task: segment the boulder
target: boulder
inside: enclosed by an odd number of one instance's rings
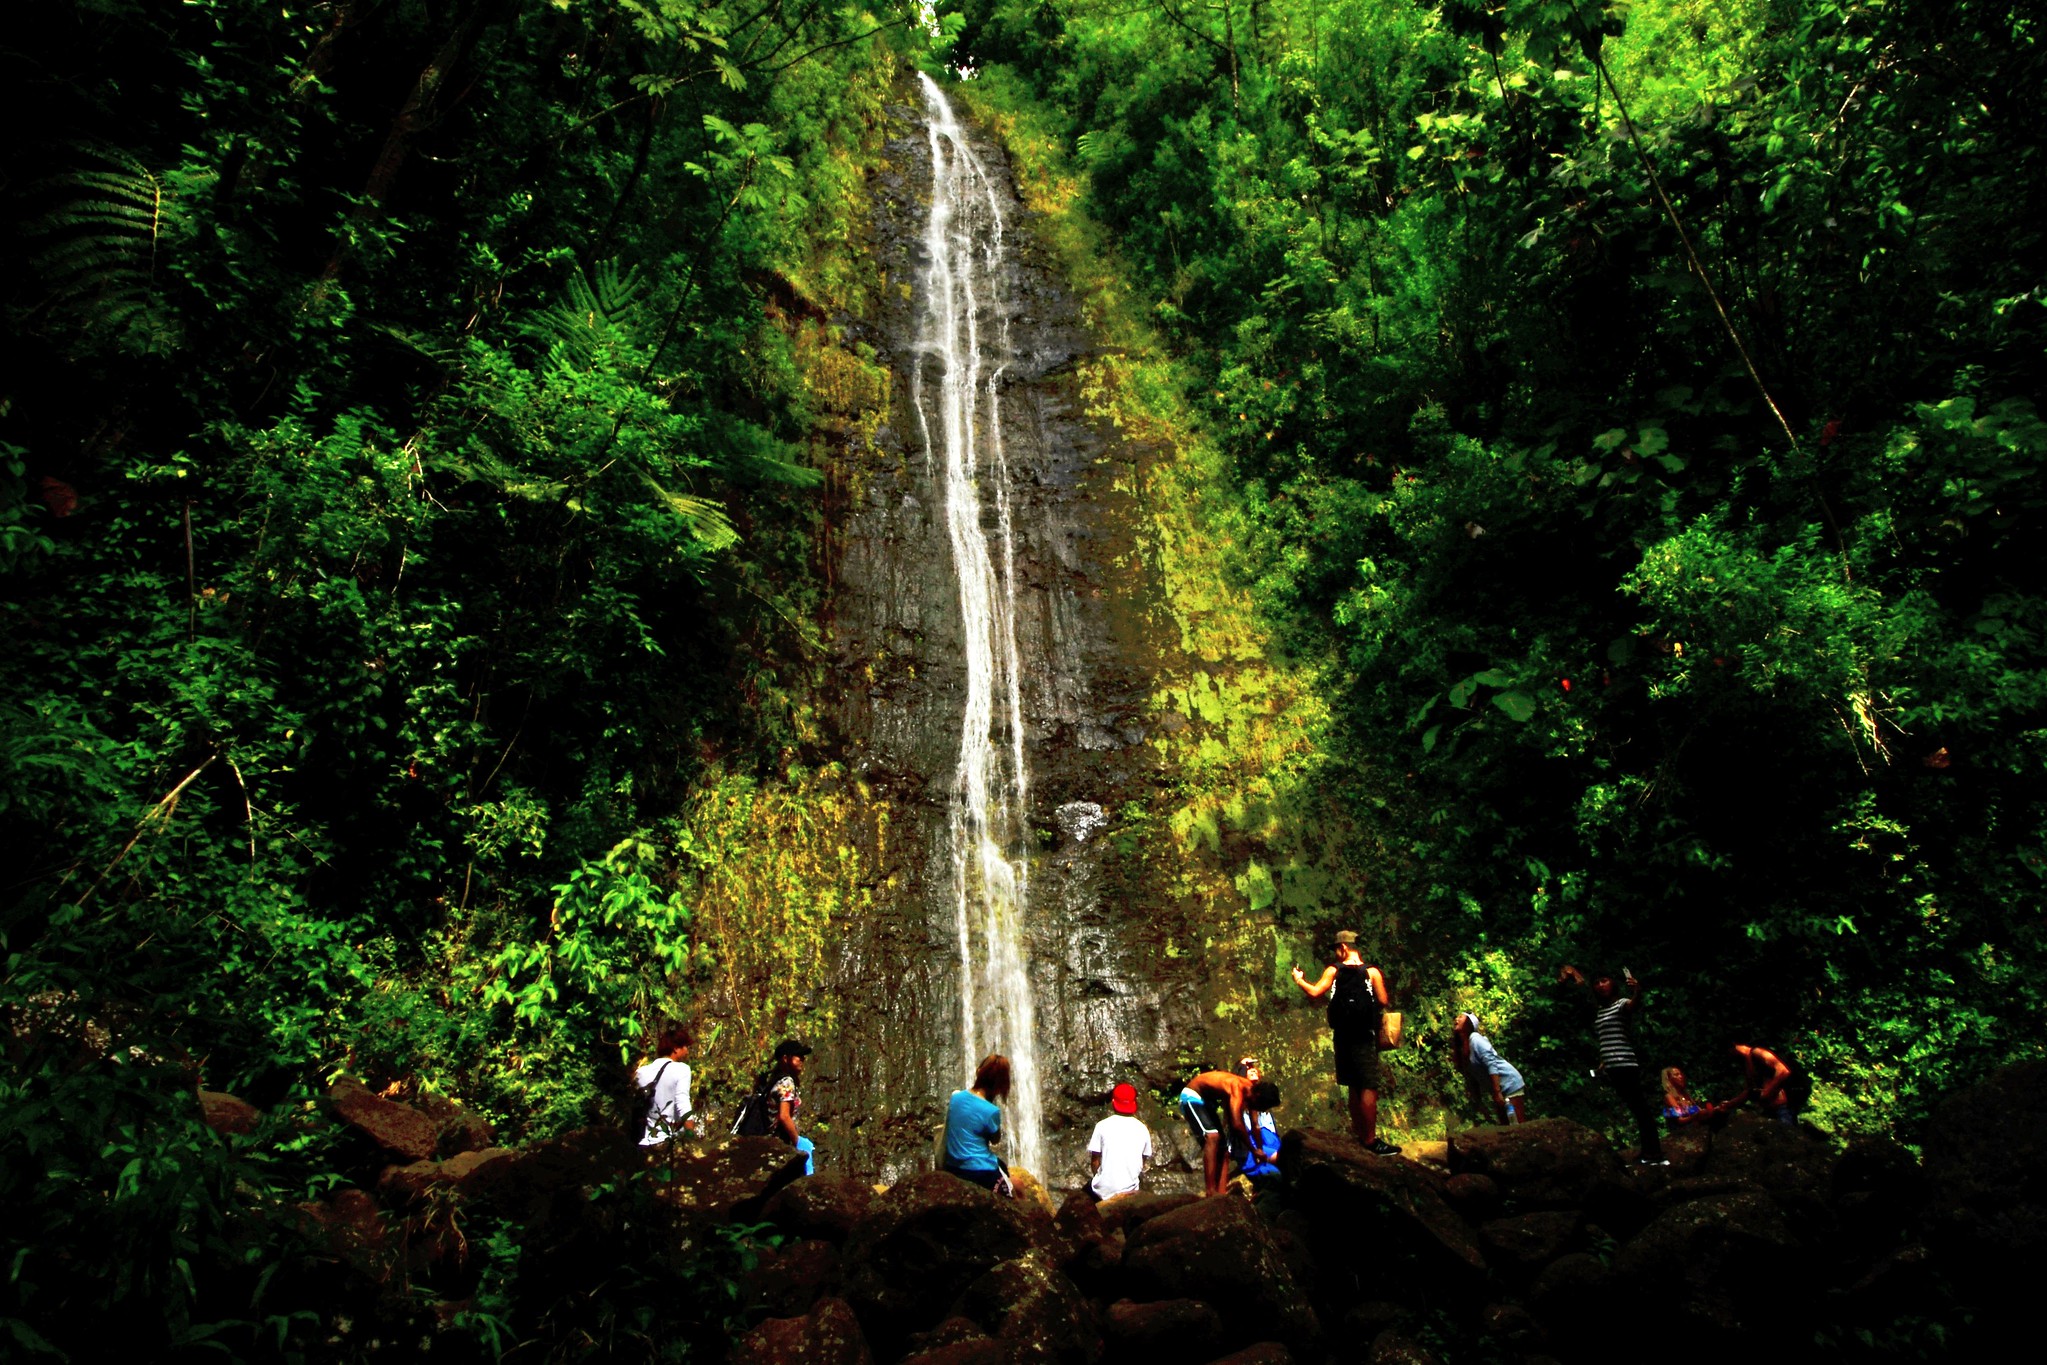
[[[1443,1185],[1443,1195],[1450,1207],[1468,1222],[1480,1223],[1497,1216],[1501,1203],[1501,1193],[1498,1184],[1488,1176],[1468,1173],[1451,1176]]]
[[[1614,1265],[1617,1300],[1634,1306],[1641,1325],[1676,1330],[1705,1349],[1733,1347],[1741,1339],[1760,1341],[1768,1338],[1750,1334],[1785,1326],[1783,1312],[1807,1302],[1811,1296],[1784,1293],[1784,1286],[1800,1282],[1804,1250],[1774,1200],[1763,1192],[1745,1192],[1700,1199],[1663,1212],[1619,1252]]]
[[[492,1147],[495,1142],[494,1129],[486,1118],[442,1095],[430,1093],[419,1096],[413,1106],[438,1126],[437,1153],[444,1158]]]
[[[719,1222],[756,1219],[774,1196],[803,1178],[804,1157],[788,1145],[772,1137],[736,1137],[696,1146],[676,1145],[661,1157],[661,1165],[670,1175],[659,1197],[691,1216]]]
[[[978,1339],[936,1347],[904,1357],[899,1365],[1010,1365],[1014,1358],[1014,1345],[1009,1342],[983,1337]]]
[[[1127,1236],[1133,1229],[1149,1219],[1197,1203],[1202,1196],[1195,1194],[1165,1194],[1140,1191],[1105,1201],[1098,1206],[1098,1212],[1105,1230],[1112,1235],[1121,1234]]]
[[[379,1283],[388,1281],[398,1262],[390,1223],[383,1209],[370,1194],[358,1188],[344,1188],[321,1200],[300,1204],[301,1227],[332,1256]]]
[[[376,1095],[355,1078],[344,1077],[331,1084],[326,1096],[335,1115],[347,1126],[366,1137],[383,1150],[411,1162],[427,1160],[437,1155],[439,1132],[434,1122],[414,1108]]]
[[[1615,1300],[1614,1276],[1607,1266],[1590,1253],[1576,1252],[1559,1258],[1539,1274],[1527,1294],[1527,1306],[1561,1356],[1569,1360],[1602,1356],[1612,1349]]]
[[[473,1193],[487,1196],[500,1211],[517,1220],[531,1221],[551,1209],[563,1213],[584,1203],[584,1190],[645,1170],[645,1154],[620,1128],[608,1126],[577,1130],[515,1149],[512,1162],[491,1170],[487,1189]]]
[[[466,1197],[476,1197],[487,1191],[495,1179],[509,1173],[517,1154],[508,1149],[491,1148],[479,1151],[462,1153],[443,1161],[422,1161],[386,1168],[378,1182],[378,1193],[389,1203],[399,1206],[421,1202],[438,1186],[452,1187]]]
[[[1925,1173],[1911,1152],[1889,1138],[1862,1136],[1852,1139],[1834,1161],[1829,1183],[1840,1248],[1852,1257],[1866,1258],[1901,1244],[1918,1225],[1926,1204],[1929,1189]]]
[[[856,1181],[821,1176],[792,1181],[767,1203],[763,1216],[791,1237],[820,1239],[843,1244],[874,1199],[871,1187]]]
[[[1120,1237],[1110,1237],[1095,1202],[1084,1188],[1070,1193],[1054,1219],[1053,1232],[1064,1248],[1061,1269],[1090,1297],[1107,1300],[1115,1297],[1124,1244]]]
[[[1474,1290],[1486,1275],[1485,1259],[1470,1227],[1452,1211],[1442,1195],[1446,1177],[1416,1163],[1372,1156],[1347,1136],[1304,1128],[1287,1133],[1278,1158],[1297,1206],[1312,1211],[1316,1258],[1339,1278],[1353,1278],[1395,1298],[1414,1293],[1442,1294],[1446,1288]]]
[[[967,1287],[960,1302],[963,1313],[985,1328],[991,1337],[1012,1344],[1014,1361],[1046,1365],[1089,1365],[1102,1355],[1102,1340],[1090,1305],[1071,1281],[1061,1274],[1043,1252],[1033,1251],[1021,1257],[998,1264]]]
[[[1572,1249],[1583,1227],[1582,1218],[1574,1211],[1542,1211],[1489,1221],[1478,1230],[1488,1263],[1505,1278],[1516,1283],[1526,1283],[1549,1264]]]
[[[263,1113],[255,1106],[230,1094],[201,1089],[197,1092],[203,1120],[213,1131],[229,1136],[242,1136],[255,1132]]]
[[[856,1316],[842,1299],[825,1299],[803,1317],[768,1318],[736,1341],[729,1358],[735,1365],[872,1365],[872,1356],[863,1337]]]
[[[806,1314],[822,1298],[837,1295],[841,1287],[840,1258],[837,1246],[821,1240],[800,1240],[779,1248],[759,1247],[755,1266],[741,1277],[741,1297],[749,1308],[771,1317],[794,1317]]]
[[[1367,1359],[1370,1365],[1439,1365],[1438,1358],[1413,1339],[1395,1331],[1389,1330],[1380,1334],[1373,1342]]]
[[[1401,1305],[1382,1299],[1369,1299],[1349,1305],[1342,1315],[1340,1336],[1341,1342],[1350,1344],[1351,1355],[1361,1358],[1381,1333],[1402,1323],[1409,1314]]]
[[[1400,1155],[1406,1159],[1446,1171],[1449,1165],[1449,1143],[1443,1140],[1407,1141],[1402,1146]]]
[[[970,1318],[963,1315],[957,1315],[946,1319],[930,1330],[912,1334],[909,1339],[909,1349],[914,1352],[928,1351],[961,1343],[992,1340],[981,1326]]]
[[[1831,1155],[1825,1140],[1806,1130],[1788,1127],[1742,1108],[1729,1115],[1724,1123],[1703,1130],[1703,1149],[1697,1172],[1700,1178],[1731,1182],[1775,1192],[1821,1193],[1827,1189],[1830,1177]]]
[[[1923,1145],[1928,1195],[1924,1225],[1929,1248],[1940,1258],[1960,1297],[1984,1314],[1976,1333],[1987,1347],[1996,1332],[2024,1325],[2038,1266],[2047,1262],[2047,1061],[2035,1060],[2002,1067],[1977,1084],[1957,1092],[1936,1108]]]
[[[1244,1200],[1213,1196],[1148,1219],[1129,1234],[1122,1269],[1133,1299],[1203,1299],[1216,1307],[1224,1323],[1225,1346],[1240,1346],[1277,1338],[1303,1357],[1320,1358],[1321,1326],[1266,1228]]]
[[[1453,1173],[1485,1175],[1495,1182],[1505,1199],[1521,1210],[1586,1208],[1604,1188],[1620,1182],[1622,1166],[1605,1136],[1565,1118],[1544,1118],[1524,1124],[1473,1128],[1459,1132],[1450,1141],[1450,1166]]]
[[[1545,1338],[1539,1323],[1527,1308],[1519,1304],[1495,1303],[1485,1306],[1480,1315],[1480,1329],[1487,1339],[1502,1343],[1516,1351],[1531,1352],[1540,1348]]]
[[[931,1172],[900,1182],[876,1200],[856,1225],[845,1246],[847,1294],[876,1346],[891,1355],[915,1332],[941,1321],[966,1287],[999,1264],[1023,1256],[1035,1244],[1030,1221],[1008,1201],[945,1172]]]
[[[1215,1360],[1212,1365],[1294,1365],[1295,1356],[1284,1345],[1276,1342],[1262,1342]]]
[[[1126,1300],[1113,1303],[1107,1311],[1105,1326],[1110,1360],[1173,1359],[1208,1360],[1223,1349],[1224,1331],[1221,1317],[1209,1303],[1191,1299],[1170,1299],[1141,1304]]]
[[[1010,1172],[1015,1201],[1023,1212],[1032,1216],[1041,1216],[1048,1219],[1053,1217],[1056,1211],[1055,1203],[1043,1183],[1031,1172],[1020,1167],[1013,1167]]]

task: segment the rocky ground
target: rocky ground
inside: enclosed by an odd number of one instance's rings
[[[616,1133],[592,1132],[516,1150],[491,1147],[487,1126],[454,1108],[431,1113],[340,1084],[331,1107],[359,1142],[390,1160],[372,1187],[340,1190],[301,1213],[357,1276],[461,1287],[460,1209],[486,1210],[539,1245],[574,1248],[600,1235],[593,1191],[644,1180],[687,1238],[746,1226],[763,1247],[733,1282],[739,1327],[731,1359],[780,1365],[996,1365],[1168,1358],[1190,1362],[1588,1361],[1674,1342],[1684,1353],[1763,1350],[1855,1360],[1977,1354],[2016,1321],[2046,1241],[2047,1063],[2024,1063],[1951,1100],[1932,1128],[1923,1161],[1891,1141],[1860,1137],[1838,1150],[1823,1137],[1738,1114],[1722,1127],[1673,1137],[1668,1168],[1635,1168],[1598,1133],[1563,1118],[1468,1132],[1409,1157],[1374,1159],[1345,1136],[1304,1128],[1284,1138],[1281,1185],[1254,1198],[1142,1193],[1097,1206],[1078,1191],[1058,1205],[1031,1179],[1013,1202],[936,1171],[882,1189],[828,1176],[802,1178],[789,1150],[771,1139],[723,1140],[685,1149],[655,1170]],[[217,1095],[208,1109],[223,1126],[248,1117]]]

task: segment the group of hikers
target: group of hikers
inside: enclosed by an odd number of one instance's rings
[[[1796,1125],[1789,1066],[1778,1053],[1750,1043],[1732,1046],[1744,1074],[1744,1089],[1726,1101],[1701,1103],[1693,1097],[1681,1067],[1662,1070],[1661,1117],[1648,1096],[1630,1029],[1645,992],[1633,973],[1587,975],[1567,964],[1557,978],[1589,992],[1598,1062],[1590,1073],[1611,1089],[1637,1125],[1637,1164],[1666,1166],[1661,1131],[1710,1122],[1750,1102],[1781,1124]],[[1352,1135],[1371,1154],[1390,1157],[1401,1150],[1378,1134],[1381,1053],[1399,1045],[1401,1016],[1392,1010],[1384,973],[1361,956],[1354,930],[1334,933],[1332,960],[1313,981],[1296,965],[1290,976],[1309,999],[1325,1000],[1338,1084],[1345,1089]],[[1201,1154],[1204,1195],[1224,1194],[1235,1177],[1255,1188],[1277,1176],[1279,1090],[1253,1057],[1242,1057],[1232,1071],[1203,1070],[1185,1082],[1174,1104]],[[950,1095],[941,1145],[941,1168],[999,1194],[1014,1193],[1006,1164],[996,1152],[1013,1075],[1009,1058],[994,1053],[981,1061],[969,1086]],[[691,1104],[690,1033],[678,1024],[660,1033],[655,1057],[635,1072],[644,1146],[703,1134]],[[1090,1191],[1098,1201],[1137,1191],[1153,1153],[1151,1131],[1137,1116],[1139,1092],[1126,1081],[1108,1094],[1110,1113],[1096,1124],[1089,1139]],[[775,1135],[804,1154],[806,1175],[814,1171],[814,1145],[799,1132],[800,1082],[810,1048],[797,1038],[780,1043],[731,1127],[734,1134]],[[1505,1125],[1529,1119],[1525,1079],[1495,1048],[1473,1013],[1464,1010],[1454,1020],[1450,1044],[1454,1064],[1476,1097]]]

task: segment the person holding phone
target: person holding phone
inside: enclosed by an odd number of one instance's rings
[[[1591,1073],[1611,1088],[1636,1121],[1638,1136],[1637,1164],[1647,1166],[1669,1166],[1662,1150],[1656,1114],[1645,1093],[1641,1065],[1628,1029],[1639,1008],[1642,992],[1641,984],[1626,968],[1622,968],[1623,992],[1610,974],[1601,974],[1589,980],[1577,967],[1568,964],[1559,971],[1559,981],[1589,989],[1594,1005],[1594,1030],[1600,1064]]]

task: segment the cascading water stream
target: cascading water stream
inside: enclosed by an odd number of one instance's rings
[[[1025,758],[1009,480],[1002,436],[1000,389],[1009,354],[1008,310],[1002,294],[1003,221],[994,185],[966,139],[940,87],[924,76],[934,186],[927,226],[919,361],[911,389],[927,460],[940,480],[963,627],[967,684],[958,761],[948,813],[951,872],[960,958],[961,1040],[967,1074],[988,1052],[1003,1052],[1013,1063],[1009,1151],[1013,1163],[1042,1173],[1042,1108],[1032,995],[1024,937],[1030,890],[1027,859],[1029,774]],[[926,367],[939,371],[935,395],[924,385]],[[984,344],[983,318],[994,324]]]

